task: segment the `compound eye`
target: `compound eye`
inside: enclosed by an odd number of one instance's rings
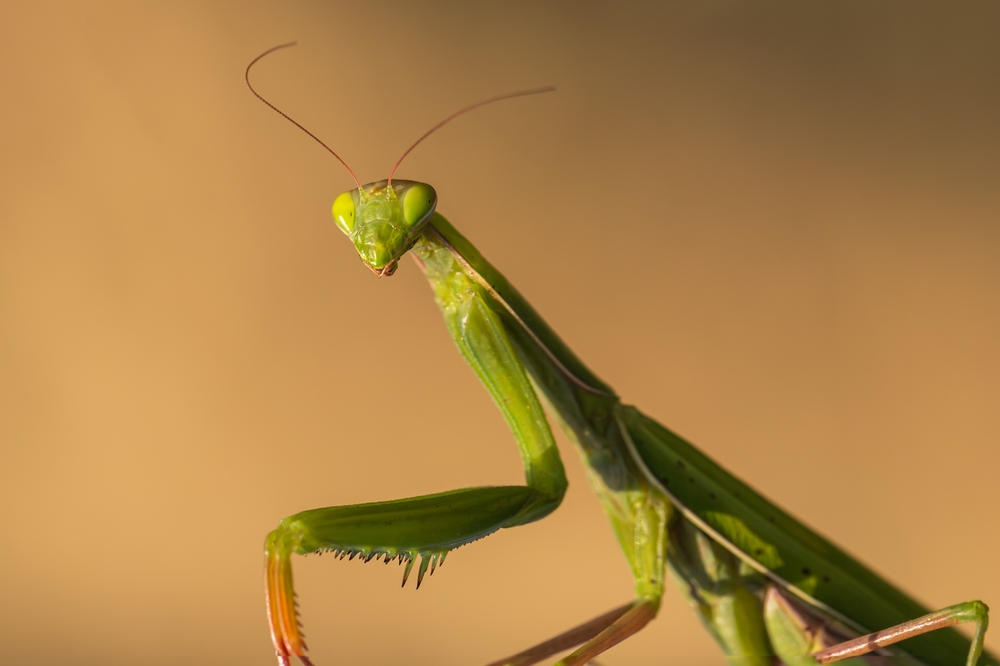
[[[332,207],[332,213],[336,224],[345,234],[350,235],[354,229],[355,221],[355,205],[352,191],[348,191],[343,193],[336,198]]]
[[[412,226],[427,218],[434,209],[436,202],[436,194],[433,188],[426,184],[416,183],[407,190],[403,198],[403,214],[408,225]]]

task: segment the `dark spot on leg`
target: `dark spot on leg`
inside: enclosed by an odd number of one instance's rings
[[[717,498],[715,493],[713,492],[709,493],[710,500],[716,500]]]
[[[802,574],[808,576],[812,573],[808,567],[803,567],[802,570]]]

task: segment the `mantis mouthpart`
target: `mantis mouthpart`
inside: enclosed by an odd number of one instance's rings
[[[427,278],[453,340],[502,413],[519,447],[525,472],[525,486],[479,487],[390,501],[307,510],[284,519],[265,541],[266,608],[279,665],[295,659],[310,664],[296,608],[290,556],[329,552],[340,558],[394,561],[404,566],[403,585],[416,567],[416,587],[441,564],[450,551],[499,531],[542,519],[558,507],[568,487],[543,404],[581,452],[590,483],[610,521],[634,578],[633,601],[489,666],[526,666],[579,646],[556,664],[581,666],[639,630],[656,616],[668,572],[731,662],[743,666],[811,666],[839,661],[891,657],[895,663],[935,666],[1000,666],[996,657],[982,650],[989,610],[981,601],[969,601],[933,613],[732,475],[692,445],[630,405],[623,405],[612,389],[583,364],[508,281],[437,210],[437,194],[429,184],[392,178],[401,157],[387,179],[363,186],[351,171],[357,187],[338,196],[331,207],[335,223],[354,245],[362,262],[380,277],[393,275],[403,255],[410,253]],[[402,155],[456,116],[489,102],[551,90],[542,88],[495,97],[459,110],[428,131]],[[247,66],[247,82],[254,94],[325,147],[350,170],[329,147],[254,91],[248,73],[257,60],[286,44],[266,51]],[[976,625],[971,642],[951,626],[965,621]]]

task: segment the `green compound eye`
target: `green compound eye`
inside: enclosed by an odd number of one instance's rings
[[[332,207],[332,213],[336,224],[344,233],[350,235],[354,228],[355,220],[355,205],[351,190],[343,193],[336,198]]]
[[[403,211],[404,217],[408,225],[413,226],[426,218],[434,208],[436,200],[436,194],[433,188],[428,185],[421,183],[417,183],[408,189],[403,198]]]

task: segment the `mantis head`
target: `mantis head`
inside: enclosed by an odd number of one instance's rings
[[[394,181],[383,180],[350,190],[339,195],[333,203],[332,212],[336,224],[351,240],[362,261],[378,276],[390,276],[395,271],[399,258],[412,247],[433,213],[437,202],[436,191],[429,185],[413,181],[398,180]]]

